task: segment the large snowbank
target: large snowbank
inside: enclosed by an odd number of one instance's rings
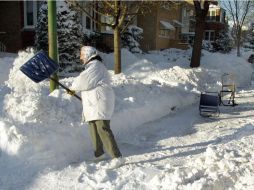
[[[250,64],[241,64],[241,58],[225,56],[222,62],[212,54],[205,52],[205,56],[202,59],[202,64],[200,68],[194,69],[190,69],[188,65],[189,61],[189,51],[175,50],[166,50],[161,52],[153,52],[142,57],[138,57],[124,49],[122,53],[123,67],[123,73],[118,75],[113,75],[112,70],[113,85],[116,95],[116,106],[114,115],[112,119],[112,128],[117,133],[117,137],[124,141],[129,139],[129,136],[136,127],[144,123],[157,119],[185,106],[197,102],[199,93],[203,90],[219,89],[221,75],[225,72],[235,73],[238,83],[244,84],[250,79],[246,77],[251,75]],[[81,109],[80,102],[66,94],[63,89],[56,90],[50,95],[48,89],[48,81],[44,81],[39,83],[34,83],[19,70],[20,66],[33,56],[33,50],[26,52],[20,52],[19,57],[15,60],[14,65],[10,72],[9,78],[6,85],[12,90],[5,95],[3,110],[4,109],[5,115],[21,125],[25,125],[23,129],[35,126],[36,127],[45,128],[45,130],[55,130],[67,133],[71,130],[70,139],[74,131],[78,133],[83,130],[83,134],[88,133],[81,125]],[[107,66],[113,63],[113,54],[102,54]],[[74,78],[70,77],[60,81],[69,87]],[[80,142],[81,147],[89,143],[86,134]],[[240,68],[247,74],[243,76],[237,74]],[[156,56],[161,54],[163,55],[156,62]],[[76,142],[75,134],[70,141]],[[168,62],[174,54],[174,61]],[[60,134],[56,133],[54,139]],[[155,53],[155,56],[150,55]]]

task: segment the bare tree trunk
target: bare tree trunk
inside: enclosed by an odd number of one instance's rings
[[[241,29],[238,29],[237,34],[237,45],[236,43],[237,47],[237,56],[240,57],[241,55],[240,51],[241,43]]]
[[[116,27],[114,30],[114,62],[115,60],[114,68],[115,74],[117,74],[121,73],[121,61],[120,42],[121,38],[120,40],[120,32],[119,27]]]
[[[114,0],[108,1],[104,0],[100,1],[86,1],[85,7],[82,5],[82,1],[76,0],[67,0],[71,5],[79,11],[83,12],[91,19],[100,26],[107,26],[113,29],[114,33],[114,70],[115,74],[121,73],[121,40],[120,36],[123,31],[130,25],[137,15],[144,14],[150,12],[149,6],[151,5],[149,1],[126,1]],[[110,18],[110,22],[101,20],[100,17],[106,17]],[[90,9],[97,14],[95,16],[91,13]],[[158,3],[155,1],[156,2],[154,5]]]
[[[200,62],[202,45],[203,36],[206,19],[206,16],[208,12],[209,8],[210,1],[206,0],[203,1],[203,2],[195,0],[192,2],[194,2],[196,17],[195,15],[196,21],[195,32],[195,36],[192,54],[191,60],[190,67],[195,68],[193,67],[198,67],[200,66]]]
[[[241,56],[240,49],[240,43],[238,38],[237,41],[237,56],[240,57]]]
[[[202,19],[196,19],[195,36],[193,48],[191,60],[190,67],[195,68],[193,67],[198,67],[200,66],[200,62],[202,46],[203,35],[204,31],[205,23],[205,19],[201,18]]]

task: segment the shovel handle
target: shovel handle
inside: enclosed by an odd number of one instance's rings
[[[63,88],[67,91],[71,91],[71,90],[62,84],[57,80],[52,77],[49,78],[52,80]],[[81,101],[82,101],[81,97],[80,97],[76,94],[72,95],[74,96]]]

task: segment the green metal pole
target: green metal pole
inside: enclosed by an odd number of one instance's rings
[[[57,36],[56,11],[56,1],[52,0],[48,0],[48,35],[49,53],[49,57],[55,61],[56,63],[60,62],[58,60],[58,53],[57,40]],[[59,87],[57,83],[52,80],[50,80],[50,93]],[[58,81],[59,80],[57,74],[53,74],[51,77]]]

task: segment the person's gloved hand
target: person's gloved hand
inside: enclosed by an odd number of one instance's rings
[[[67,90],[67,94],[71,95],[72,97],[75,93],[75,91],[74,90]]]

